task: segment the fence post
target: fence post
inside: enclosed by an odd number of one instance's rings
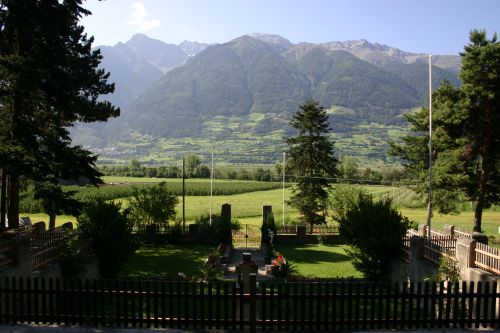
[[[305,225],[299,225],[296,227],[296,231],[297,239],[299,242],[303,241],[306,237],[307,230]]]
[[[485,234],[478,232],[473,232],[472,235],[472,239],[473,239],[479,243],[484,243],[482,244],[488,245],[488,238]]]
[[[256,331],[256,319],[257,321],[256,315],[257,311],[256,310],[256,275],[257,274],[254,273],[250,274],[249,285],[250,299],[249,320],[249,329],[250,333],[255,333]]]
[[[421,280],[422,276],[422,260],[424,253],[424,237],[412,235],[410,239],[409,258],[409,269],[408,273],[411,281],[417,281]]]
[[[197,224],[190,224],[189,226],[188,224],[189,232],[189,240],[192,242],[197,242],[199,239],[199,225]]]
[[[455,226],[453,225],[445,224],[444,229],[444,233],[445,235],[454,236],[455,232],[454,234]]]
[[[24,277],[31,277],[33,274],[33,268],[31,250],[31,244],[29,236],[20,234],[14,238],[15,242],[15,246],[17,251],[17,266],[16,271],[17,275]]]
[[[61,228],[71,230],[73,229],[73,223],[71,222],[68,222],[64,223],[62,226],[61,224]]]
[[[45,222],[41,221],[33,224],[32,229],[33,229],[33,233],[38,234],[40,234],[46,231],[46,226]]]
[[[460,273],[462,280],[469,280],[469,268],[475,267],[475,256],[476,240],[471,239],[467,238],[458,238],[456,244],[456,255],[457,263]]]
[[[427,235],[427,226],[423,224],[419,224],[418,227],[418,235],[422,237],[426,237]]]

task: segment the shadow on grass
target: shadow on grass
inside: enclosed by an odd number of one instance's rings
[[[190,275],[197,274],[199,266],[203,264],[208,256],[214,248],[208,245],[144,245],[138,249],[134,255],[133,254],[122,271],[123,274],[132,276],[143,275],[176,275],[180,272]]]
[[[300,264],[311,264],[328,262],[332,263],[349,262],[351,261],[351,257],[346,254],[344,250],[345,246],[341,245],[277,245],[276,247],[278,252],[282,252],[285,257],[295,263]]]

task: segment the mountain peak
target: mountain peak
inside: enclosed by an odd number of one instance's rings
[[[294,45],[290,42],[290,41],[283,37],[279,35],[272,34],[258,33],[252,33],[248,35],[247,36],[260,40],[269,44],[275,48],[280,52],[286,51],[287,50]]]
[[[208,44],[195,41],[189,41],[185,40],[178,44],[178,45],[189,57],[193,57],[194,56],[198,53],[202,51],[207,47],[210,45]]]
[[[134,34],[131,38],[132,39],[150,39],[150,37],[142,33],[138,33]]]

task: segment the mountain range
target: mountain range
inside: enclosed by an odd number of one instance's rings
[[[405,52],[396,48],[363,40],[317,44],[309,43],[294,44],[281,36],[265,34],[252,34],[239,37],[226,43],[211,45],[186,41],[178,45],[169,44],[140,35],[135,35],[126,43],[100,47],[103,56],[102,67],[111,72],[111,81],[116,82],[116,92],[107,98],[122,108],[122,116],[107,123],[90,126],[80,126],[72,133],[76,143],[89,145],[109,162],[122,159],[139,158],[143,161],[152,163],[178,160],[183,154],[190,152],[202,155],[215,151],[223,161],[234,163],[274,163],[283,150],[283,138],[293,132],[288,126],[288,119],[306,99],[313,98],[329,111],[333,137],[337,142],[339,153],[356,156],[365,164],[390,163],[385,153],[388,138],[400,135],[406,130],[402,113],[425,105],[428,91],[428,55]],[[439,55],[433,57],[433,87],[445,79],[459,86],[457,75],[460,67],[460,56]]]

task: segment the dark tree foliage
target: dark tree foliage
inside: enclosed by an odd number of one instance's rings
[[[89,239],[94,253],[99,257],[99,263],[101,275],[106,278],[115,277],[119,272],[122,266],[135,251],[138,247],[139,243],[132,233],[133,227],[133,223],[128,217],[128,211],[122,211],[120,203],[107,202],[102,199],[98,199],[86,206],[82,214],[78,218],[79,228],[84,239]]]
[[[78,215],[82,206],[80,202],[73,198],[75,191],[64,191],[60,185],[49,182],[39,182],[35,184],[34,199],[41,200],[44,212],[49,215],[49,229],[54,229],[56,224],[56,216],[59,214],[66,214],[76,216]]]
[[[464,115],[464,109],[460,107],[461,94],[454,86],[447,82],[443,82],[433,95],[433,205],[437,207],[440,213],[446,214],[458,212],[456,202],[463,197],[465,189],[469,182],[464,172],[465,168],[464,161],[460,159],[461,151],[468,141],[464,138],[460,138],[462,132]],[[400,157],[409,175],[415,182],[413,189],[425,196],[428,192],[428,109],[424,108],[419,111],[405,116],[410,125],[411,135],[404,137],[401,145],[391,144],[390,153]]]
[[[334,144],[328,137],[329,127],[328,116],[324,108],[320,106],[318,102],[310,100],[302,104],[290,121],[290,125],[298,131],[298,135],[287,139],[286,142],[289,146],[287,167],[295,175],[297,184],[292,190],[291,204],[298,208],[303,217],[304,221],[312,225],[325,223],[326,217],[329,183],[324,177],[332,177],[336,175],[338,161],[334,155]]]
[[[500,203],[500,42],[498,42],[496,32],[491,40],[487,39],[485,31],[473,30],[470,35],[470,43],[465,46],[465,51],[461,54],[462,60],[462,67],[460,74],[463,84],[461,90],[463,94],[463,106],[467,111],[464,123],[464,135],[469,142],[462,151],[462,157],[467,165],[467,174],[473,186],[467,186],[467,193],[469,197],[476,201],[476,205],[474,217],[474,231],[481,231],[482,211],[493,203]]]
[[[80,147],[72,147],[68,129],[78,121],[83,122],[104,121],[110,117],[118,116],[120,111],[107,102],[98,100],[99,95],[114,92],[114,84],[107,84],[108,74],[98,68],[101,58],[100,52],[91,50],[93,38],[88,38],[78,20],[91,13],[82,7],[83,0],[0,0],[0,168],[5,172],[7,179],[8,217],[14,227],[18,219],[19,207],[19,178],[24,177],[38,181],[47,181],[55,185],[58,178],[85,176],[96,184],[100,175],[94,168],[95,157]]]
[[[456,211],[456,201],[464,197],[476,203],[474,218],[474,231],[481,231],[482,210],[500,201],[500,44],[496,39],[496,34],[491,40],[487,40],[485,31],[473,30],[470,35],[470,43],[465,46],[465,51],[462,55],[462,66],[460,74],[463,84],[459,89],[445,81],[433,94],[433,177],[432,181],[433,191],[433,201],[441,213],[450,213]],[[428,112],[425,108],[412,115],[407,115],[407,119],[411,125],[412,134],[404,138],[401,145],[391,144],[390,153],[401,157],[407,169],[418,182],[417,190],[421,193],[427,193],[428,173],[428,140],[426,132],[428,128]]]
[[[350,247],[349,253],[353,258],[353,264],[355,268],[362,272],[367,279],[372,280],[386,280],[390,272],[390,263],[401,249],[402,240],[410,224],[407,218],[403,217],[396,209],[392,208],[390,200],[374,201],[371,195],[360,192],[355,200],[355,202],[339,219],[339,227],[340,235]]]
[[[158,229],[162,226],[168,226],[170,220],[176,217],[176,212],[175,207],[178,202],[178,197],[168,189],[165,182],[162,182],[157,185],[152,187],[139,189],[134,189],[134,192],[129,202],[129,206],[131,213],[131,217],[135,224],[139,230],[145,230],[147,226],[154,226],[154,228]]]

